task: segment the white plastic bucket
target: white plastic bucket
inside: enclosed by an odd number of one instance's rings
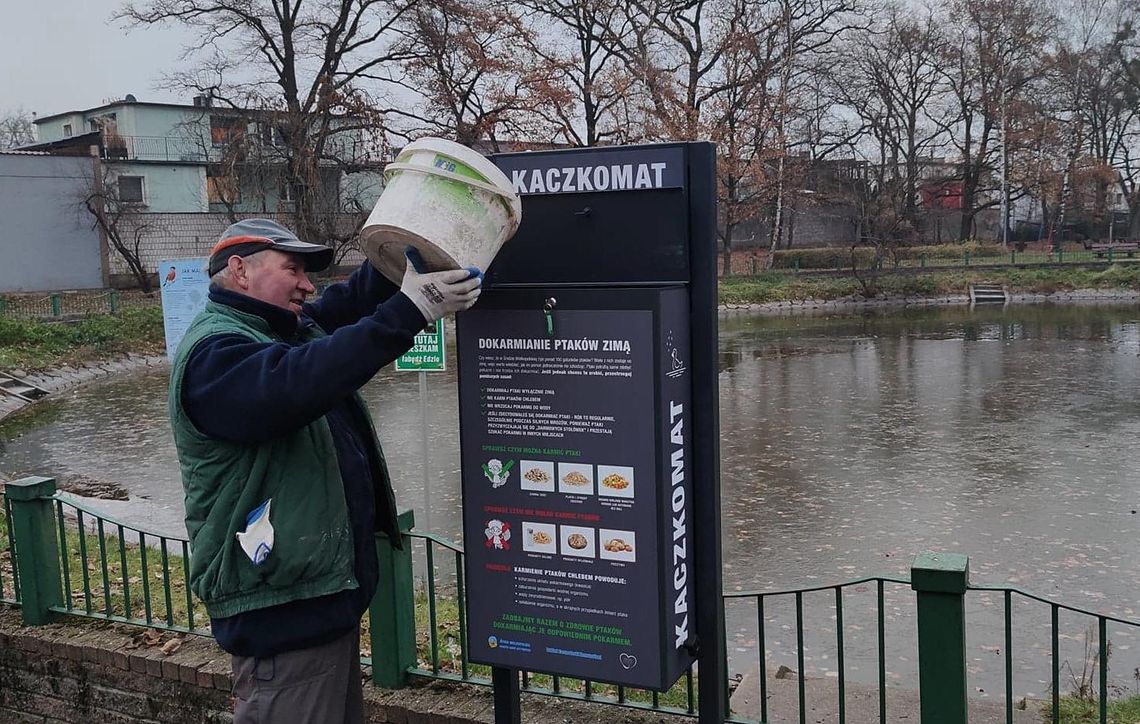
[[[360,245],[371,263],[389,279],[399,285],[405,270],[405,248],[410,245],[420,250],[429,271],[475,267],[485,271],[499,249],[516,231],[521,220],[521,202],[507,176],[485,157],[460,144],[437,138],[422,138],[406,146],[385,169],[385,188],[361,231]]]

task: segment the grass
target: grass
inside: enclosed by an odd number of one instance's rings
[[[876,286],[878,295],[924,297],[958,295],[965,294],[972,283],[997,283],[1016,293],[1050,293],[1080,289],[1140,289],[1140,265],[1115,264],[1102,270],[1082,267],[1055,267],[953,270],[911,274],[884,273],[878,278]],[[819,276],[778,272],[766,272],[755,276],[738,276],[721,279],[719,287],[719,303],[724,304],[753,304],[807,300],[830,300],[863,296],[863,288],[855,277],[839,275]]]
[[[1058,724],[1094,724],[1099,721],[1099,705],[1095,699],[1081,698],[1074,696],[1067,696],[1060,699],[1060,718]],[[1135,724],[1140,723],[1140,695],[1135,695],[1126,698],[1110,700],[1107,707],[1107,721],[1111,724]],[[1048,718],[1051,714],[1051,707],[1046,707],[1042,710]]]
[[[74,321],[47,321],[20,319],[0,316],[0,370],[21,370],[29,372],[65,365],[76,365],[113,357],[127,352],[156,354],[164,348],[164,328],[161,308],[154,306],[123,309],[118,315],[101,314],[88,316]]]

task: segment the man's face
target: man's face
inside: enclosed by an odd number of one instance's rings
[[[270,249],[242,258],[243,286],[245,294],[261,301],[290,310],[299,316],[306,298],[316,290],[307,277],[302,256]]]

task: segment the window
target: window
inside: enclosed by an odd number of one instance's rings
[[[280,200],[287,203],[291,203],[296,201],[296,190],[293,184],[287,180],[283,180],[280,187]]]
[[[144,183],[144,176],[118,176],[117,181],[118,193],[120,202],[126,204],[145,204]]]
[[[212,146],[223,146],[241,139],[245,133],[245,127],[241,119],[210,115],[210,135]]]
[[[62,129],[64,137],[71,137],[73,134],[73,129],[72,124],[64,124]]]
[[[266,147],[281,147],[285,145],[281,131],[268,122],[262,121],[258,123],[261,144]]]
[[[240,204],[242,199],[240,187],[235,178],[231,176],[212,175],[207,177],[207,186],[208,202],[212,204]]]

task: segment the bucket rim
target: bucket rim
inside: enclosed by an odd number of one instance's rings
[[[483,176],[489,186],[505,201],[517,226],[521,221],[522,212],[521,200],[512,183],[502,170],[480,153],[459,143],[436,137],[423,137],[405,146],[397,155],[394,162],[385,167],[385,178],[388,178],[388,168],[394,166],[403,166],[405,158],[417,152],[424,151],[444,155],[473,169]],[[442,170],[416,164],[407,164],[425,173],[434,173],[439,175],[452,176]],[[454,180],[469,183],[477,180],[455,177]],[[396,171],[405,170],[406,166]]]
[[[472,168],[483,176],[489,182],[502,189],[505,194],[516,195],[513,185],[504,172],[482,154],[462,144],[437,137],[423,137],[405,146],[397,155],[396,160],[407,153],[422,150],[430,151],[446,155]]]

